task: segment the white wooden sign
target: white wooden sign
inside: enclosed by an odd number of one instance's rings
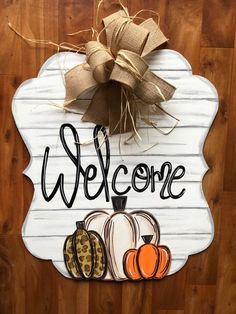
[[[65,112],[57,106],[63,104],[65,93],[63,73],[85,60],[83,55],[67,52],[59,53],[51,57],[42,67],[37,78],[24,82],[18,89],[14,97],[12,109],[16,124],[31,156],[31,161],[24,173],[31,179],[34,185],[34,197],[22,229],[22,236],[27,249],[35,256],[42,259],[52,260],[53,264],[64,276],[80,279],[95,279],[116,280],[161,278],[165,275],[173,274],[183,267],[190,255],[203,251],[209,246],[213,238],[213,223],[210,211],[202,190],[202,179],[208,168],[205,162],[202,150],[205,139],[217,111],[218,99],[216,90],[206,79],[192,75],[190,64],[178,53],[171,50],[160,50],[147,58],[151,70],[174,85],[177,89],[172,100],[162,106],[181,121],[169,135],[165,135],[143,124],[139,129],[143,142],[132,142],[128,145],[121,145],[121,153],[119,149],[119,135],[103,138],[106,130],[92,124],[80,121],[81,115]],[[174,120],[161,112],[153,117],[164,132],[172,128]],[[95,136],[96,140],[86,145],[77,144],[91,140]],[[83,99],[83,107],[87,106],[90,99]],[[128,135],[121,135],[124,140]]]

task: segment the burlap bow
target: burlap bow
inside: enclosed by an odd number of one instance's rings
[[[109,127],[110,134],[122,133],[134,130],[139,110],[135,100],[138,99],[142,102],[142,106],[159,103],[164,100],[169,100],[175,91],[174,87],[150,71],[144,57],[161,45],[167,41],[156,22],[151,18],[147,19],[139,25],[135,24],[132,19],[128,16],[127,11],[121,10],[103,19],[104,27],[106,34],[107,46],[104,45],[98,41],[90,41],[85,45],[86,55],[86,62],[75,67],[65,74],[66,92],[65,107],[71,104],[80,106],[79,98],[83,93],[91,89],[95,90],[90,103],[87,109],[83,115],[82,120]]]

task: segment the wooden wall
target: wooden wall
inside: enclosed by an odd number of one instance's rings
[[[134,0],[124,1],[129,7],[131,14],[142,8],[153,9],[160,13],[162,29],[170,40],[167,47],[178,51],[186,57],[192,66],[194,74],[199,74],[209,79],[218,89],[220,101],[219,112],[208,136],[204,149],[205,158],[210,168],[204,179],[203,186],[206,197],[211,208],[215,226],[215,236],[213,244],[205,252],[190,257],[185,267],[178,273],[159,282],[119,283],[91,282],[75,282],[66,279],[58,273],[50,262],[36,259],[25,249],[21,237],[21,227],[31,202],[33,190],[31,182],[21,174],[29,162],[28,153],[15,126],[11,113],[11,100],[16,89],[22,81],[36,76],[43,62],[56,51],[46,47],[36,49],[27,44],[9,30],[7,23],[8,19],[21,33],[31,38],[50,39],[55,42],[71,41],[77,43],[86,41],[86,36],[69,37],[65,34],[89,27],[94,23],[96,0],[0,0],[0,34],[1,38],[0,61],[0,137],[1,141],[0,154],[0,197],[1,201],[0,214],[0,314],[23,313],[57,313],[70,314],[117,313],[128,314],[135,313],[182,314],[203,313],[232,314],[236,312],[236,300],[235,296],[236,282],[236,242],[234,238],[236,231],[236,126],[236,43],[235,36],[236,4],[235,0]],[[109,14],[108,4],[105,3],[103,11]]]

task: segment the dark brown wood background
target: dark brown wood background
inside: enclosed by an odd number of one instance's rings
[[[76,43],[85,42],[83,36],[69,37],[65,34],[89,27],[94,24],[94,15],[97,0],[0,0],[0,136],[1,140],[0,153],[0,281],[0,314],[23,313],[35,314],[42,313],[82,314],[87,313],[115,313],[130,314],[135,313],[184,314],[225,314],[236,313],[236,125],[236,47],[235,32],[236,0],[129,0],[127,4],[132,14],[141,8],[156,9],[161,15],[161,25],[164,32],[170,39],[168,47],[177,50],[185,56],[192,66],[194,74],[199,74],[209,79],[217,88],[220,100],[219,111],[207,139],[204,149],[205,158],[210,168],[204,179],[203,186],[205,194],[212,212],[215,225],[215,235],[214,242],[205,252],[190,257],[185,267],[176,274],[157,282],[122,283],[86,282],[76,282],[66,279],[57,272],[50,261],[43,261],[31,256],[24,246],[21,237],[21,227],[30,205],[33,193],[32,183],[21,174],[29,161],[29,155],[14,124],[11,112],[11,101],[16,89],[22,81],[36,76],[42,64],[54,51],[50,48],[37,48],[31,47],[9,30],[7,24],[8,20],[22,33],[31,38],[51,39],[55,42],[72,41]],[[109,14],[108,3],[112,1],[107,0],[103,8],[103,13]]]

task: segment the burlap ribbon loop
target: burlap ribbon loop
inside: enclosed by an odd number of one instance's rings
[[[90,41],[85,45],[86,55],[86,63],[75,67],[65,74],[66,92],[65,106],[75,102],[79,104],[79,97],[85,92],[92,88],[96,88],[90,104],[87,110],[82,117],[82,121],[88,121],[103,125],[108,126],[111,134],[127,132],[135,128],[136,123],[137,109],[135,105],[135,98],[139,98],[145,106],[163,101],[169,100],[172,96],[175,90],[173,86],[150,71],[147,62],[142,58],[167,41],[167,39],[161,31],[158,24],[151,18],[146,20],[139,25],[135,24],[129,15],[127,10],[121,10],[103,19],[107,42],[106,46],[98,41]]]
[[[114,27],[111,38],[111,44],[110,48],[112,53],[116,56],[118,52],[122,49],[130,51],[138,54],[141,55],[145,46],[146,43],[149,35],[149,31],[146,29],[140,26],[135,24],[130,20],[122,17],[117,20],[114,20],[110,25],[111,28],[114,23]],[[109,26],[108,29],[109,31]]]
[[[90,41],[85,45],[87,60],[86,60],[90,67],[93,72],[94,79],[99,83],[104,83],[108,81],[110,77],[111,72],[114,65],[114,59],[109,49],[99,42],[95,41]]]
[[[139,55],[127,50],[120,50],[115,61],[115,64],[111,74],[110,79],[118,82],[125,85],[129,88],[134,92],[134,90],[142,80],[144,75],[148,68],[148,65]]]

